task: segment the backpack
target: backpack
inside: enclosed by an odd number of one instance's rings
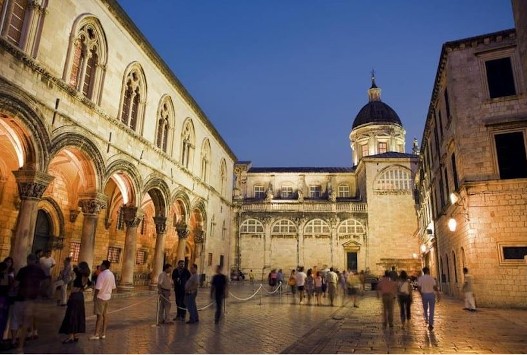
[[[410,295],[411,293],[411,285],[409,281],[407,280],[403,282],[399,285],[398,293],[402,295]]]
[[[288,285],[291,286],[295,286],[296,284],[296,278],[293,276],[291,276],[288,281]]]

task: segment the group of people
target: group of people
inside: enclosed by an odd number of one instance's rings
[[[300,266],[296,269],[292,269],[287,280],[287,284],[293,297],[293,303],[296,303],[296,296],[298,293],[298,304],[303,304],[320,306],[323,304],[322,299],[327,297],[329,301],[330,306],[334,306],[336,298],[339,294],[343,295],[347,294],[351,295],[354,307],[359,307],[357,297],[360,292],[364,291],[365,277],[364,270],[359,273],[351,271],[345,271],[341,272],[333,267],[317,271],[316,268],[309,268],[306,272],[303,266]],[[271,288],[284,284],[284,275],[281,268],[280,270],[273,269],[268,275],[268,282]],[[251,269],[250,275],[253,273]]]
[[[41,298],[48,299],[52,297],[56,289],[60,287],[60,294],[56,304],[66,307],[64,318],[58,332],[68,336],[63,341],[63,345],[79,341],[78,335],[86,332],[84,293],[88,288],[93,287],[93,297],[94,313],[97,317],[94,333],[90,340],[105,339],[108,320],[108,307],[112,292],[116,288],[115,277],[110,270],[111,263],[105,259],[98,268],[100,271],[95,278],[90,279],[90,269],[88,263],[83,261],[72,267],[70,257],[65,258],[63,267],[56,281],[52,282],[51,277],[51,270],[55,265],[50,251],[46,251],[40,258],[35,254],[29,254],[26,259],[26,265],[16,272],[13,265],[13,260],[10,256],[0,263],[0,334],[4,339],[4,333],[10,333],[10,338],[2,344],[4,348],[11,347],[22,353],[26,339],[33,339],[38,338],[36,319],[39,304],[37,300]],[[68,297],[68,287],[70,291]]]
[[[192,324],[199,322],[199,318],[196,300],[199,284],[197,264],[192,264],[189,271],[185,266],[185,261],[179,260],[177,266],[174,270],[171,264],[164,264],[163,271],[159,276],[158,281],[159,306],[158,309],[158,325],[165,324],[174,324],[174,321],[185,321],[187,310],[189,314],[189,320],[185,323]],[[228,293],[227,291],[228,279],[222,272],[222,265],[216,266],[216,272],[211,281],[211,286],[210,297],[216,302],[215,323],[219,323],[222,314],[223,302]],[[177,310],[176,317],[171,320],[170,315],[171,304],[170,297],[172,288],[174,291]]]

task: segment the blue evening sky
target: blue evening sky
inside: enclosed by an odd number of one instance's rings
[[[510,0],[182,0],[118,0],[121,5],[194,98],[236,155],[239,160],[251,160],[256,167],[286,166],[295,167],[344,167],[352,165],[349,135],[354,118],[366,103],[371,69],[375,70],[377,84],[382,90],[382,100],[397,112],[406,130],[406,151],[410,153],[413,138],[417,137],[420,143],[435,77],[442,43],[515,27]]]

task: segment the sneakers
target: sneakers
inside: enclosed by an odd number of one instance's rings
[[[89,340],[99,340],[100,338],[98,335],[94,335],[90,337]]]

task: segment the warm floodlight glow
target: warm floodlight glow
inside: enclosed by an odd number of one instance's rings
[[[24,163],[24,155],[21,142],[20,142],[19,138],[15,132],[12,129],[5,121],[0,119],[0,124],[7,134],[6,135],[8,139],[11,143],[16,153],[18,162],[18,166],[19,168],[23,167]]]
[[[454,218],[450,218],[448,222],[448,226],[449,230],[453,232],[456,231],[457,226],[457,222]]]
[[[426,245],[422,244],[420,247],[420,249],[422,253],[426,252],[427,248],[426,249]]]
[[[456,204],[459,200],[459,196],[456,192],[452,192],[450,195],[450,200],[452,205]]]
[[[412,255],[413,259],[417,259],[418,258],[418,254],[417,253],[413,253]]]
[[[118,174],[114,174],[113,176],[112,174],[112,178],[118,187],[121,193],[123,201],[123,204],[127,204],[129,200],[127,185],[122,177]]]

